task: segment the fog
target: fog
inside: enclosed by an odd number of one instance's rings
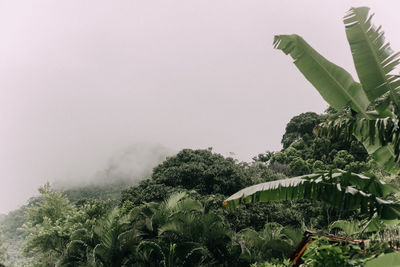
[[[168,156],[172,156],[178,152],[160,145],[152,144],[145,144],[134,144],[116,153],[109,158],[105,166],[98,166],[103,168],[98,170],[91,175],[84,176],[62,177],[52,182],[52,186],[57,189],[59,188],[66,189],[81,186],[111,184],[117,182],[123,182],[133,185],[146,178],[150,178],[154,167],[166,160]]]
[[[0,213],[7,212],[26,202],[45,181],[75,183],[119,177],[136,178],[148,175],[153,165],[167,155],[183,148],[204,148],[213,147],[215,151],[245,161],[264,151],[281,149],[280,141],[286,124],[294,115],[308,111],[323,112],[328,106],[283,53],[272,48],[273,35],[298,33],[322,54],[355,75],[342,21],[345,12],[352,6],[368,5],[376,15],[373,22],[382,26],[395,51],[400,49],[398,1],[325,1],[315,0],[285,1],[193,0],[142,1],[134,0],[4,1],[0,1]]]

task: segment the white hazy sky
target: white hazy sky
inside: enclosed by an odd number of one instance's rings
[[[250,160],[252,156],[267,150],[279,150],[281,137],[287,122],[295,115],[308,111],[321,112],[328,106],[283,53],[272,48],[273,35],[297,33],[301,35],[322,54],[339,65],[354,73],[341,17],[352,6],[369,6],[376,15],[373,22],[382,25],[395,51],[400,49],[399,22],[400,1],[354,1],[288,0],[273,1],[261,0],[242,1],[234,0],[115,0],[111,1],[97,0],[0,1],[0,213],[9,211],[24,203],[45,181],[84,179],[103,169],[115,154],[137,143],[161,144],[172,149],[213,147],[215,151],[225,154],[233,151],[239,160]]]

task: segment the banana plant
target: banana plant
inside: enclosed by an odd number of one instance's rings
[[[296,66],[327,102],[334,108],[339,110],[350,107],[350,115],[346,117],[340,117],[334,121],[326,122],[316,130],[317,134],[334,135],[343,132],[354,136],[363,144],[370,155],[387,171],[394,174],[400,174],[399,156],[400,152],[400,99],[399,95],[400,85],[400,76],[394,75],[393,71],[400,61],[400,55],[391,49],[389,43],[385,43],[384,34],[380,27],[375,27],[371,22],[372,16],[369,12],[369,7],[350,8],[344,19],[344,23],[354,62],[360,82],[355,81],[347,71],[326,59],[310,46],[303,38],[297,35],[277,35],[274,39],[274,47],[291,56]],[[319,173],[254,185],[241,190],[224,201],[224,205],[229,208],[234,208],[243,203],[302,199],[317,200],[323,201],[335,207],[345,210],[359,210],[363,213],[368,214],[370,219],[377,215],[380,219],[394,220],[400,218],[400,203],[391,196],[399,190],[394,186],[387,184],[372,176],[367,176],[335,170],[328,173]]]
[[[398,201],[391,199],[391,196],[400,191],[397,187],[379,180],[374,175],[366,176],[340,170],[333,170],[328,173],[324,172],[258,184],[245,188],[234,194],[224,201],[224,205],[230,209],[235,208],[241,204],[249,203],[275,201],[292,200],[300,200],[305,199],[322,201],[340,209],[347,210],[360,210],[371,218],[376,214],[382,219],[392,220],[400,217],[400,204]]]
[[[367,7],[350,8],[344,19],[346,34],[350,47],[359,82],[355,81],[347,71],[326,59],[315,50],[301,37],[297,35],[278,35],[274,37],[274,47],[291,56],[296,66],[310,83],[314,86],[325,100],[335,109],[342,109],[349,106],[351,110],[350,116],[343,120],[325,123],[316,131],[320,134],[331,133],[346,130],[353,135],[363,144],[370,155],[387,171],[394,174],[400,174],[399,156],[400,152],[400,125],[399,121],[400,109],[400,76],[392,73],[400,61],[399,53],[394,53],[389,44],[385,42],[384,33],[381,28],[373,25],[371,21],[373,16]]]

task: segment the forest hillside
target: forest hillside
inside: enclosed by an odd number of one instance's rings
[[[118,180],[102,185],[88,185],[61,190],[45,185],[39,189],[40,196],[30,199],[28,204],[1,218],[3,248],[8,248],[3,259],[7,266],[92,266],[160,266],[165,264],[169,266],[220,265],[245,266],[266,262],[283,262],[300,240],[305,229],[329,233],[331,224],[339,220],[360,220],[362,216],[358,211],[347,211],[332,207],[322,202],[314,202],[305,200],[248,204],[231,211],[221,205],[227,197],[239,190],[250,185],[333,169],[340,169],[353,172],[372,172],[383,179],[391,179],[389,175],[375,164],[357,139],[339,135],[334,138],[318,137],[312,133],[316,125],[339,115],[332,109],[328,109],[327,113],[320,115],[310,112],[299,114],[289,121],[282,139],[283,150],[275,152],[268,151],[253,157],[253,162],[243,162],[215,153],[210,149],[184,149],[167,158],[153,169],[150,177],[145,177],[136,184]]]

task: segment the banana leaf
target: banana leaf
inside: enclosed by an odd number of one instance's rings
[[[391,73],[399,63],[399,58],[400,54],[395,52],[390,48],[390,44],[385,42],[384,33],[381,28],[374,26],[371,22],[373,14],[369,14],[369,7],[350,8],[344,19],[346,34],[351,50],[356,70],[364,91],[370,101],[373,101],[388,91],[399,108],[398,97],[395,91],[399,84],[399,77],[392,74]]]
[[[351,75],[342,68],[327,60],[315,50],[300,36],[294,34],[292,35],[278,35],[274,37],[274,48],[281,50],[286,54],[290,54],[294,61],[294,63],[307,79],[319,92],[324,99],[333,107],[337,109],[341,109],[347,106],[351,106],[353,110],[363,114],[365,117],[370,118],[366,111],[370,103],[359,83],[355,82]]]
[[[400,174],[400,129],[397,125],[399,119],[390,117],[384,118],[377,118],[373,120],[369,120],[364,118],[358,118],[343,116],[331,121],[324,122],[315,127],[313,131],[316,136],[331,138],[337,138],[343,135],[350,140],[353,135],[357,140],[361,142],[367,151],[379,165],[380,165],[388,172],[394,174]]]
[[[364,146],[372,157],[387,171],[393,174],[400,174],[400,164],[399,160],[400,152],[400,125],[399,121],[400,99],[400,75],[394,75],[393,70],[400,64],[400,55],[392,50],[389,43],[385,42],[384,34],[380,27],[374,26],[371,21],[373,16],[369,12],[369,7],[350,8],[344,19],[346,34],[351,50],[356,70],[361,84],[354,81],[350,74],[343,69],[325,59],[298,35],[277,35],[274,39],[274,47],[281,50],[286,54],[290,54],[295,64],[305,77],[311,82],[321,95],[333,108],[340,109],[349,106],[357,113],[347,126],[345,120],[340,123],[324,124],[330,128],[326,132],[330,134],[339,132],[343,129],[348,133],[353,134]]]
[[[399,146],[400,145],[399,138],[399,128],[396,127],[397,122],[389,118],[372,120],[361,119],[356,122],[353,128],[353,134],[363,145],[367,151],[379,165],[380,165],[388,172],[394,174],[399,174],[400,170],[399,157],[400,153]]]
[[[396,219],[400,217],[400,203],[377,196],[384,196],[399,191],[395,186],[389,185],[376,179],[352,173],[336,170],[329,173],[320,173],[297,177],[269,182],[255,185],[245,188],[234,194],[225,200],[224,205],[230,209],[235,208],[241,204],[250,203],[274,201],[295,200],[299,200],[303,199],[323,201],[337,208],[345,210],[355,210],[359,209],[364,213],[373,215],[376,211],[382,219]],[[367,186],[367,184],[373,184],[373,186]],[[349,181],[344,184],[343,181]],[[360,188],[365,190],[364,192]]]
[[[360,222],[358,221],[353,221],[339,220],[334,222],[329,226],[329,230],[332,231],[334,229],[338,229],[342,230],[345,234],[349,236],[356,235],[362,232],[363,230],[364,229],[360,226]]]
[[[383,267],[381,266],[390,267],[396,267],[400,266],[400,253],[398,252],[393,252],[395,253],[391,253],[385,254],[374,259],[370,261],[366,262],[365,267]]]

